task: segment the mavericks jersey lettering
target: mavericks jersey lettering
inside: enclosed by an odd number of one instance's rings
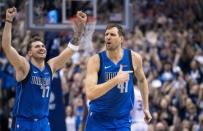
[[[16,89],[16,95],[14,108],[13,112],[13,116],[15,117],[34,118],[38,118],[38,119],[49,116],[48,115],[48,109],[49,99],[51,87],[52,73],[50,68],[48,64],[46,63],[44,68],[42,71],[35,66],[30,62],[30,68],[29,72],[27,76],[23,81],[19,82],[18,83]]]
[[[127,81],[112,88],[112,89],[102,96],[94,100],[90,101],[90,111],[103,114],[103,115],[113,117],[121,117],[125,115],[129,115],[134,103],[134,99],[133,82],[133,73],[129,73],[130,77],[129,81]],[[130,50],[124,49],[123,50],[123,56],[121,60],[116,64],[111,61],[108,57],[106,53],[106,51],[104,51],[99,54],[100,58],[100,70],[98,74],[98,84],[104,83],[105,82],[111,79],[116,76],[119,70],[121,65],[123,66],[123,70],[126,71],[133,70],[131,56]]]

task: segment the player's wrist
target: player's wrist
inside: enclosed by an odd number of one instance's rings
[[[7,18],[6,17],[5,22],[8,23],[12,24],[13,22],[13,20]]]
[[[79,34],[75,33],[74,33],[73,37],[70,41],[73,45],[78,46],[81,38]]]
[[[74,35],[78,37],[79,38],[83,36],[85,31],[85,26],[84,25],[79,27],[78,28],[74,33]]]
[[[115,81],[113,82],[119,84],[120,82],[118,76],[116,76],[111,80]]]
[[[149,108],[144,108],[145,113],[146,112],[149,111]]]
[[[69,42],[68,47],[74,51],[78,51],[79,50],[79,46],[77,45],[72,44],[72,42]]]

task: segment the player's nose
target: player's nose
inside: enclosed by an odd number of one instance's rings
[[[110,35],[108,35],[106,36],[107,40],[110,40],[111,36],[110,38]]]

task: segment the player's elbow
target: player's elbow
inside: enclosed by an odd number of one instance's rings
[[[95,90],[95,85],[90,82],[90,80],[85,79],[85,92],[87,99],[92,100],[94,100],[96,96],[95,93],[96,95]]]
[[[95,99],[95,95],[91,92],[86,91],[86,95],[87,99],[91,100],[90,101]]]
[[[9,52],[9,48],[6,44],[2,44],[2,48],[5,54],[7,54]]]
[[[89,88],[90,87],[92,86],[86,86],[85,90],[86,89],[85,93],[86,91],[86,95],[87,99],[92,100],[94,100],[96,98],[96,94],[93,89],[94,88]],[[87,88],[87,87],[88,87],[88,88]]]
[[[9,52],[10,48],[9,44],[6,44],[8,43],[4,41],[6,40],[2,40],[2,48],[4,52],[5,53]]]
[[[141,84],[148,82],[147,81],[145,77],[144,76],[139,78],[138,77],[138,82]]]
[[[5,52],[7,46],[4,39],[3,41],[2,39],[2,48]]]

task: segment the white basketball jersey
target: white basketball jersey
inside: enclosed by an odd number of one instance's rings
[[[133,108],[131,112],[132,121],[133,123],[136,122],[144,122],[144,118],[143,105],[142,97],[140,91],[136,86],[134,89],[134,95],[135,93],[134,98],[134,104]]]

